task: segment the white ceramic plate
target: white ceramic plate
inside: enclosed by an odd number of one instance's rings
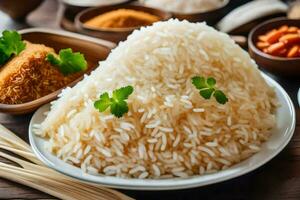
[[[300,89],[299,87],[298,94],[298,103],[300,107]]]
[[[29,135],[30,143],[37,157],[48,166],[62,173],[84,181],[92,182],[114,188],[137,190],[168,190],[190,188],[207,185],[223,181],[237,177],[252,171],[263,165],[279,153],[289,142],[295,130],[295,110],[291,100],[287,94],[281,86],[265,74],[262,74],[268,84],[274,88],[281,105],[277,111],[277,125],[274,129],[271,137],[262,147],[261,151],[246,160],[227,169],[216,173],[200,176],[195,176],[187,178],[176,178],[160,180],[140,179],[127,179],[108,176],[96,176],[83,173],[80,168],[78,168],[66,163],[49,153],[45,148],[46,140],[35,135],[34,135],[32,130],[33,124],[40,123],[44,120],[45,116],[43,114],[44,112],[49,110],[49,104],[42,107],[34,114],[31,120],[29,128]]]

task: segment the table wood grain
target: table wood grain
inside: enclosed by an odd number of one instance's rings
[[[134,191],[121,191],[132,197],[145,200],[155,199],[190,200],[196,199],[223,200],[300,200],[300,110],[296,98],[297,92],[300,85],[300,78],[296,79],[281,78],[272,76],[277,81],[284,87],[291,97],[296,108],[297,123],[295,132],[291,141],[285,149],[277,156],[265,165],[250,173],[234,179],[220,183],[198,188],[183,190],[158,192]],[[8,180],[0,179],[0,199],[55,199],[55,198],[43,193],[25,186],[12,182]],[[0,114],[0,123],[8,128],[28,142],[28,136],[27,132],[29,121],[32,115],[13,116],[4,114]],[[51,18],[55,19],[57,15],[54,11],[58,7],[54,0],[49,0],[42,6],[42,10],[39,10],[29,17],[32,24],[36,23],[41,15],[47,15],[47,19]],[[14,22],[7,16],[0,12],[0,31],[7,29],[20,29],[29,26],[26,23]],[[44,25],[47,26],[56,26],[52,22]],[[4,160],[0,158],[0,162]]]

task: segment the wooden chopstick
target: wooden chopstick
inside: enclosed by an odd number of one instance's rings
[[[44,166],[34,155],[29,145],[13,133],[0,124],[0,148],[16,154],[33,162],[33,163],[14,157],[3,152],[0,152],[0,156],[3,157],[20,165],[21,167],[14,166],[0,162],[0,176],[7,179],[29,186],[59,198],[68,200],[69,199],[108,199],[131,200],[133,199],[117,191],[93,184],[84,183],[72,178],[66,176]]]
[[[29,152],[27,152],[13,148],[13,147],[2,145],[0,143],[0,149],[6,150],[11,152],[22,157],[27,159],[34,163],[42,166],[43,164],[42,162],[35,157],[33,153]]]
[[[9,130],[4,127],[4,126],[0,124],[0,139],[1,139],[10,143],[14,144],[14,146],[17,146],[19,150],[22,150],[26,151],[31,152],[31,147],[24,141]]]
[[[72,193],[74,197],[75,196],[80,199],[86,199],[85,196],[89,199],[98,198],[102,196],[106,198],[103,199],[121,199],[117,197],[119,196],[106,195],[101,193],[95,192],[97,191],[86,190],[86,188],[78,187],[77,187],[69,182],[68,183],[62,182],[58,179],[54,179],[38,174],[33,174],[31,170],[24,169],[14,166],[9,165],[4,163],[0,163],[0,167],[1,171],[11,172],[12,176],[18,175],[25,179],[29,179],[28,180],[33,182],[37,182],[42,185],[47,187],[51,186],[52,187],[56,190],[63,192],[61,193],[67,192]]]

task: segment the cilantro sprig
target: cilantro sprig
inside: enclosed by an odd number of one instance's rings
[[[71,48],[66,48],[68,49],[63,49],[59,51],[59,53],[58,57],[50,53],[47,55],[46,60],[58,68],[61,73],[66,76],[67,75],[78,72],[83,71],[85,71],[87,68],[87,62],[84,57],[84,55],[78,52],[74,53],[73,52]]]
[[[201,96],[205,99],[209,99],[213,96],[214,96],[217,102],[221,104],[225,104],[228,100],[228,99],[224,93],[220,90],[215,87],[216,83],[216,81],[214,78],[210,77],[206,79],[204,77],[198,76],[196,76],[192,78],[192,84],[198,89]]]
[[[119,88],[119,89],[114,90],[111,98],[110,98],[108,93],[106,92],[100,95],[100,99],[94,102],[94,107],[100,111],[98,112],[104,112],[109,106],[110,108],[110,110],[113,115],[119,118],[123,116],[124,114],[128,112],[128,108],[129,109],[126,101],[131,94],[132,94],[134,90],[132,86],[129,85],[129,86]]]
[[[2,32],[2,37],[0,37],[0,65],[2,65],[7,61],[8,61],[11,56],[15,55],[19,55],[20,52],[24,50],[26,45],[25,42],[23,42],[20,34],[16,31],[12,30],[13,31],[7,30],[6,30]]]

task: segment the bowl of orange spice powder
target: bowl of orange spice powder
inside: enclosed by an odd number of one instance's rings
[[[146,7],[139,5],[131,4],[126,5],[119,5],[105,6],[87,9],[78,14],[75,19],[75,25],[78,31],[84,34],[115,42],[118,42],[126,39],[128,35],[132,33],[136,29],[153,24],[154,22],[167,20],[171,18],[171,14],[167,12],[160,10]]]
[[[300,19],[276,18],[271,20],[270,20],[263,23],[254,28],[250,33],[248,39],[249,52],[251,56],[261,68],[263,68],[270,72],[274,73],[278,75],[298,77],[300,76]]]

